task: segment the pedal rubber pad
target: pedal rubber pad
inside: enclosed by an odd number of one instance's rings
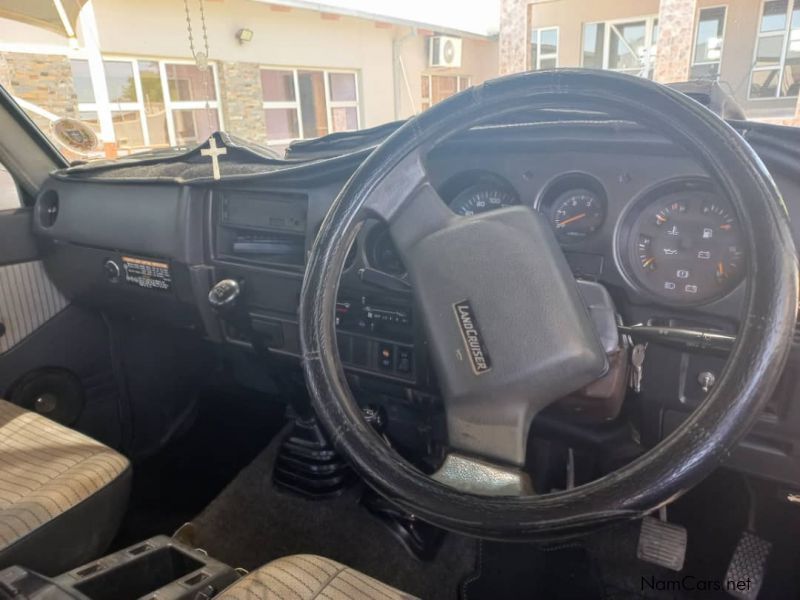
[[[725,576],[726,582],[726,591],[733,597],[749,600],[756,600],[764,580],[765,568],[772,544],[756,535],[746,531],[741,536],[732,557]]]
[[[682,526],[666,522],[654,517],[643,517],[637,551],[637,558],[644,561],[675,571],[680,571],[683,567],[685,559],[687,544],[687,530]]]

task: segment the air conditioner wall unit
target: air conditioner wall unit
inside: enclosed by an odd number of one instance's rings
[[[429,67],[434,68],[460,68],[462,59],[462,39],[450,36],[437,35],[429,38]]]

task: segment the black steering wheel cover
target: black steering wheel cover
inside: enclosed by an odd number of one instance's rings
[[[784,203],[765,166],[740,135],[699,103],[673,90],[645,80],[605,71],[564,70],[521,74],[495,80],[448,99],[405,124],[372,153],[351,178],[332,205],[312,249],[301,294],[300,322],[304,369],[313,407],[337,449],[347,457],[367,483],[388,499],[426,521],[465,534],[498,539],[530,539],[557,532],[580,531],[586,527],[621,518],[636,518],[670,501],[697,484],[726,459],[737,441],[749,430],[770,397],[783,370],[793,336],[798,294],[797,263]],[[630,109],[630,114],[690,146],[731,202],[740,217],[748,264],[744,314],[737,340],[727,365],[709,396],[676,431],[641,457],[617,471],[572,490],[539,496],[493,497],[463,493],[428,478],[392,450],[364,420],[348,386],[335,343],[334,310],[340,274],[350,245],[365,215],[363,210],[371,193],[404,157],[421,147],[426,148],[452,134],[497,115],[540,103],[556,106],[569,97]]]

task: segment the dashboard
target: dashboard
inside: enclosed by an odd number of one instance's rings
[[[251,355],[263,368],[279,370],[299,366],[298,307],[306,257],[331,203],[365,155],[351,155],[257,176],[213,183],[78,181],[54,175],[37,201],[35,228],[45,250],[45,264],[57,285],[76,302],[104,310],[156,319],[170,326],[192,328],[220,346]],[[738,216],[698,163],[669,141],[644,131],[588,130],[552,126],[497,128],[469,132],[431,151],[426,166],[434,187],[456,215],[465,216],[514,205],[526,205],[548,222],[576,278],[602,284],[610,293],[623,324],[643,323],[705,328],[735,336],[746,285],[746,261]],[[359,396],[383,403],[390,414],[436,404],[437,382],[429,360],[423,325],[416,319],[412,287],[385,225],[368,219],[352,246],[341,280],[337,309],[337,342],[350,384]],[[705,396],[709,374],[717,378],[724,367],[724,358],[653,346],[648,348],[638,401],[641,411],[640,441],[651,445],[670,433]],[[730,460],[735,468],[800,485],[800,407],[797,382],[792,365],[753,433]],[[584,403],[564,407],[576,424],[575,445],[590,442],[598,429],[611,427],[606,417],[590,417]],[[778,166],[772,171],[792,213],[800,217],[800,199],[795,171]],[[237,282],[237,298],[229,304],[224,294],[210,304],[209,293],[220,280]],[[491,254],[492,248],[477,248],[476,252]],[[792,352],[791,363],[799,361],[800,353]]]

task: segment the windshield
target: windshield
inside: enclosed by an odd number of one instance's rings
[[[455,94],[494,77],[527,70],[579,67],[614,70],[671,84],[696,80],[693,96],[713,108],[727,106],[725,115],[794,126],[800,119],[800,0],[657,1],[577,0],[485,0],[466,3],[460,0],[328,0],[314,3],[301,0],[142,0],[135,2],[120,0],[31,0],[27,3],[0,0],[0,83],[69,160],[113,159],[141,152],[188,148],[203,143],[214,131],[223,131],[281,155],[291,142],[369,128],[410,117]]]

